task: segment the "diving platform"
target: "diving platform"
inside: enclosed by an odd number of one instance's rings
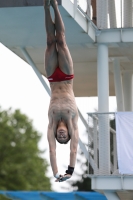
[[[133,174],[132,176],[124,175],[112,175],[108,176],[104,175],[88,175],[87,177],[91,178],[92,182],[92,190],[99,191],[100,193],[105,195],[107,199],[112,200],[132,200],[133,196]]]

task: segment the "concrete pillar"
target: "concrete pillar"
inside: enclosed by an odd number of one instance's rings
[[[127,72],[129,71],[125,72],[124,71],[122,80],[123,86],[124,101],[125,112],[126,111],[131,111],[133,110],[132,101],[133,97],[132,99],[132,72]]]
[[[109,112],[109,72],[108,55],[108,49],[107,45],[103,44],[99,44],[98,49],[98,58],[97,60],[98,64],[97,62],[98,68],[98,111],[101,112]]]
[[[115,91],[117,102],[117,111],[124,111],[124,99],[123,95],[122,80],[120,66],[120,62],[118,58],[115,58],[113,63],[114,67],[114,77],[115,87]]]
[[[107,45],[103,44],[99,44],[98,47],[98,70],[97,74],[98,78],[98,112],[102,113],[107,112],[109,112],[109,73],[108,54],[108,49]],[[109,122],[109,118],[108,114],[98,114],[99,122],[99,170],[100,174],[106,174],[104,175],[110,174],[110,141]]]

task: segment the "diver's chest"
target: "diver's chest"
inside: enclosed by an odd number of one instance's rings
[[[62,119],[66,120],[67,119],[73,118],[75,115],[75,110],[70,107],[63,104],[62,105],[60,104],[61,105],[52,106],[50,112],[53,118],[55,118],[59,120]]]
[[[76,107],[75,102],[73,99],[65,98],[61,98],[57,99],[56,98],[52,99],[52,100],[50,104],[50,114],[52,114],[52,116],[58,116],[62,117],[64,116],[68,118],[71,116],[73,116],[71,117],[75,116],[76,111]]]

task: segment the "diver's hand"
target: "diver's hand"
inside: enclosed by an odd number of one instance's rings
[[[56,180],[55,182],[63,182],[71,178],[72,175],[68,174],[65,174],[63,177],[62,175],[57,179]]]
[[[63,175],[61,175],[54,181],[56,182],[60,182],[61,178],[62,180]]]
[[[56,178],[55,182],[59,182],[59,180],[64,176],[58,173],[57,174],[53,176]]]

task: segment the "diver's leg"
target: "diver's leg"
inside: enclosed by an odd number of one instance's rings
[[[51,4],[54,10],[55,16],[55,21],[56,37],[56,41],[58,53],[58,56],[59,66],[62,71],[67,74],[71,74],[75,73],[73,71],[73,62],[68,48],[66,43],[65,36],[65,29],[63,21],[60,14],[56,0],[51,0]]]
[[[47,38],[47,46],[45,54],[45,68],[47,76],[48,77],[52,75],[54,73],[55,69],[58,65],[57,51],[56,46],[55,29],[55,25],[52,20],[50,12],[50,0],[44,0],[45,19],[45,23]]]

